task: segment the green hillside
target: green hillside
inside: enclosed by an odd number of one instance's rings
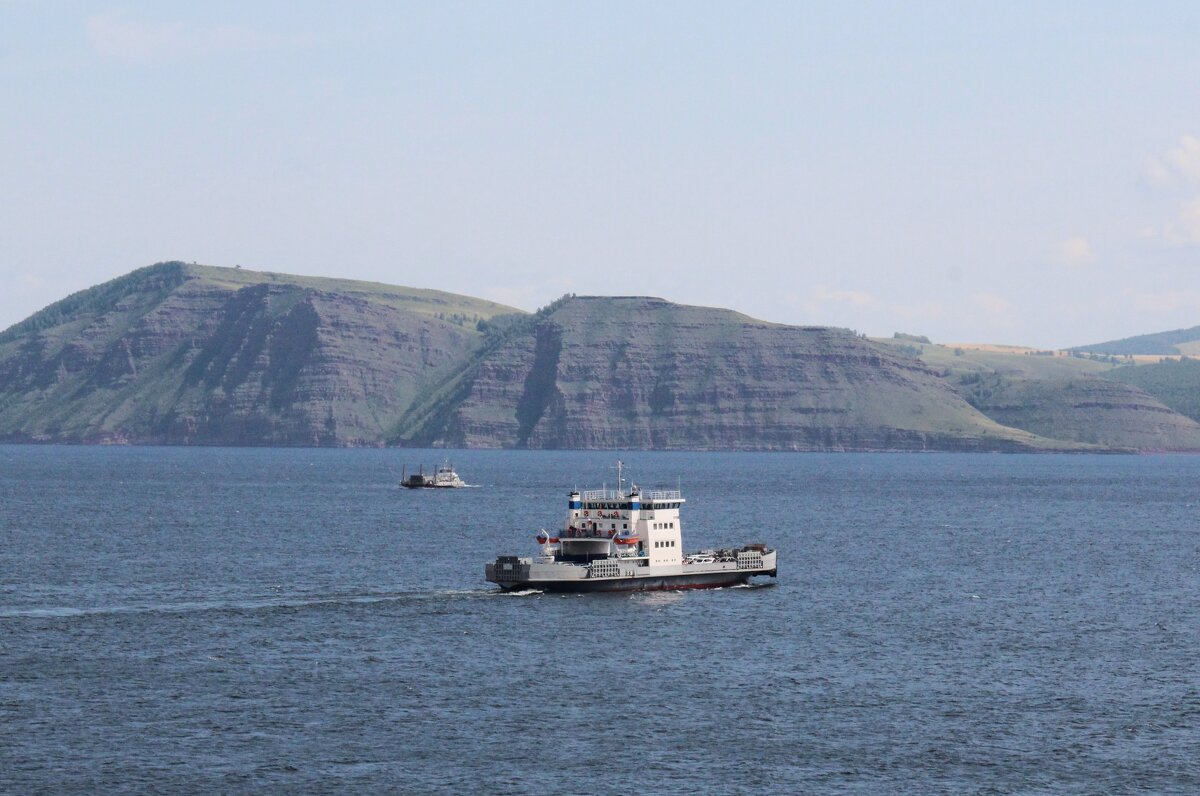
[[[1088,450],[1200,450],[1196,424],[1168,407],[1194,412],[1194,369],[1121,368],[1114,379],[1097,379],[1113,366],[1089,357],[994,346],[942,346],[913,335],[873,342],[845,329],[770,324],[730,310],[680,305],[652,297],[566,297],[533,314],[467,296],[381,284],[171,262],[143,268],[56,302],[0,334],[0,441],[153,444],[285,445],[397,445],[589,449],[1077,451]]]
[[[1174,410],[1196,421],[1200,421],[1200,360],[1188,358],[1180,360],[1168,360],[1161,363],[1117,368],[1104,373],[1105,377],[1136,386]]]
[[[949,377],[991,373],[1020,378],[1064,378],[1081,375],[1100,373],[1112,367],[1109,363],[1065,355],[1059,352],[1038,351],[1013,347],[974,347],[946,345],[893,338],[874,338],[875,342],[917,357],[932,368]]]
[[[418,394],[475,351],[486,340],[477,325],[521,311],[495,303],[437,291],[170,262],[144,268],[59,301],[0,334],[0,440],[37,441],[303,445],[379,444]]]
[[[1028,379],[992,375],[968,378],[961,387],[971,404],[998,422],[1044,435],[1107,447],[1155,451],[1200,451],[1200,423],[1174,411],[1137,387],[1110,379],[1090,377],[1062,379]]]
[[[939,376],[914,357],[864,340],[847,330],[765,323],[728,310],[680,305],[649,297],[582,297],[565,299],[558,307],[512,329],[424,401],[416,404],[397,433],[403,443],[460,447],[827,450],[1078,450],[1080,443],[1052,440],[996,423],[973,408]]]
[[[1102,353],[1120,355],[1136,355],[1174,356],[1200,353],[1200,326],[1190,328],[1136,336],[1079,347],[1070,350],[1084,353]]]
[[[500,314],[526,314],[522,310],[482,299],[435,290],[406,287],[396,285],[336,278],[301,276],[244,269],[196,265],[182,265],[185,274],[232,289],[261,284],[273,284],[321,291],[370,301],[374,304],[434,317],[461,325],[474,325],[481,320],[486,320]]]
[[[1166,365],[1116,367],[1106,355],[1078,352],[1044,351],[1013,346],[981,345],[948,346],[929,343],[910,334],[876,341],[920,359],[940,374],[976,408],[996,422],[1043,436],[1119,449],[1156,450],[1200,450],[1200,437],[1192,422],[1196,392],[1188,393],[1183,369],[1172,370]],[[1120,388],[1098,378],[1108,376],[1128,383]],[[1162,372],[1157,380],[1151,375]]]
[[[75,293],[46,307],[0,333],[0,344],[13,340],[22,335],[64,325],[70,327],[97,316],[120,310],[120,305],[136,295],[140,301],[160,300],[187,281],[194,280],[231,292],[253,285],[271,285],[336,293],[409,312],[436,317],[460,325],[472,325],[500,314],[526,314],[521,310],[481,299],[436,290],[412,288],[380,283],[321,277],[300,276],[238,268],[221,267],[170,261],[140,268],[126,275]]]

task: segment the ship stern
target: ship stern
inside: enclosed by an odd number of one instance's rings
[[[510,556],[500,556],[493,562],[485,563],[485,579],[496,584],[506,591],[518,589],[529,584],[531,559],[508,555]]]

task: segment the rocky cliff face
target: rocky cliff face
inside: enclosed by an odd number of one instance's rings
[[[154,266],[64,300],[0,335],[0,439],[15,441],[106,442],[193,444],[377,445],[422,388],[474,351],[483,338],[467,320],[512,309],[447,294],[171,263]]]
[[[573,298],[522,333],[511,336],[459,379],[454,409],[439,414],[408,437],[409,442],[458,446],[609,449],[923,450],[1009,450],[1054,447],[1054,443],[1000,425],[979,413],[919,360],[873,344],[845,330],[783,326],[760,322],[727,310],[682,306],[651,298]]]
[[[771,325],[727,310],[682,306],[651,298],[569,298],[533,315],[468,297],[383,285],[164,263],[70,296],[0,334],[0,441],[260,445],[438,445],[472,447],[623,449],[864,450],[1080,450],[1104,448],[1200,451],[1200,427],[1133,387],[1105,380],[1020,380],[995,374],[943,376],[901,348],[876,344],[841,329]]]
[[[1200,451],[1200,424],[1178,413],[1137,387],[1105,378],[1092,377],[1035,380],[994,376],[980,377],[964,385],[965,394],[971,403],[997,422],[1041,434],[1052,434],[1057,438],[1108,447],[1154,451]]]

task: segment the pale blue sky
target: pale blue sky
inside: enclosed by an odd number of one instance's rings
[[[533,309],[562,294],[653,294],[680,302],[730,307],[768,321],[845,326],[879,336],[907,330],[945,342],[986,341],[1058,347],[1200,323],[1200,4],[1054,3],[797,3],[124,3],[0,1],[0,328],[60,297],[159,260],[174,259],[446,289]]]

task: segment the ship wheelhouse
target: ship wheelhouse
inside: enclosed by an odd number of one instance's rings
[[[633,484],[629,491],[604,489],[598,490],[572,491],[569,495],[567,516],[554,548],[544,548],[544,554],[551,555],[558,561],[584,564],[607,558],[638,559],[638,566],[679,565],[683,560],[681,524],[678,512],[685,501],[680,490],[660,490],[644,492]]]

